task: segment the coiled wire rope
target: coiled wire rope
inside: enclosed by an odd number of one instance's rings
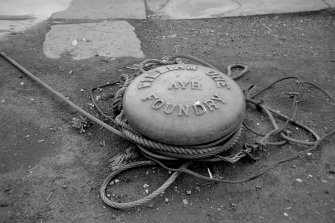
[[[122,110],[122,98],[125,91],[133,79],[126,75],[122,75],[123,82],[114,97],[113,106],[114,116],[110,116],[104,113],[96,103],[93,96],[94,91],[99,88],[92,88],[91,93],[91,99],[99,113],[110,121],[112,125],[106,123],[95,117],[79,107],[34,75],[3,52],[0,55],[28,76],[55,95],[74,109],[92,121],[113,133],[123,138],[136,144],[143,154],[148,160],[134,162],[124,165],[119,165],[103,182],[100,189],[100,195],[104,203],[113,208],[124,209],[134,207],[145,204],[162,193],[174,182],[181,173],[186,173],[204,180],[208,180],[226,183],[241,183],[250,181],[262,175],[269,170],[280,164],[297,158],[316,149],[325,138],[335,133],[335,129],[321,137],[314,131],[310,128],[294,119],[296,113],[298,93],[290,91],[289,95],[293,97],[291,110],[289,115],[285,115],[264,104],[263,101],[254,99],[259,95],[269,89],[276,84],[285,80],[294,79],[299,87],[304,84],[310,85],[319,90],[329,99],[335,104],[335,101],[329,94],[314,84],[302,81],[296,77],[284,77],[274,82],[251,96],[249,94],[250,87],[244,91],[247,105],[252,104],[260,111],[267,115],[272,125],[273,129],[266,134],[259,133],[250,128],[246,123],[239,123],[232,132],[217,141],[202,145],[183,147],[169,145],[151,140],[142,136],[131,127],[127,123]],[[244,179],[236,180],[230,180],[207,177],[193,171],[188,168],[195,162],[215,162],[222,161],[234,163],[244,157],[248,157],[255,159],[252,154],[260,148],[269,145],[282,145],[286,143],[293,143],[311,147],[306,150],[298,152],[293,155],[270,164],[258,173]],[[174,172],[163,185],[147,196],[136,201],[123,203],[119,203],[110,199],[106,195],[106,189],[110,182],[119,174],[129,169],[154,165],[158,165],[170,171]],[[200,59],[186,55],[178,55],[170,58],[156,59],[145,60],[136,66],[137,73],[133,76],[139,75],[149,69],[159,66],[180,63],[180,58],[191,60],[205,66],[218,70],[212,65]],[[237,153],[226,156],[218,155],[223,152],[227,151],[233,147],[241,134],[242,128],[242,124],[248,130],[257,135],[262,136],[261,140],[252,145],[247,144]],[[292,124],[298,126],[305,131],[313,136],[314,141],[310,142],[292,138],[289,131],[285,130],[288,124]],[[248,71],[248,66],[240,64],[234,64],[227,67],[227,75],[236,80],[244,76]],[[166,165],[164,161],[178,161],[183,161],[183,164],[178,168],[173,168]],[[269,138],[275,135],[281,137],[282,141],[274,142],[268,141]],[[286,122],[279,128],[274,116],[281,119]],[[233,69],[242,69],[242,71],[236,75],[232,75]],[[116,82],[111,84],[105,85],[98,87],[101,88],[117,84]]]

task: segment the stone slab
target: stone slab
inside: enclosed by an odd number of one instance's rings
[[[24,30],[37,24],[42,21],[38,19],[31,19],[29,20],[14,20],[16,21],[10,20],[0,20],[0,41],[7,39],[7,38],[11,33],[15,33],[24,31]]]
[[[324,0],[325,3],[331,8],[335,8],[335,0]]]
[[[316,11],[326,9],[331,6],[322,0],[280,0],[282,1],[274,0],[169,0],[147,0],[149,9],[159,16],[166,19],[193,19],[204,18],[227,17],[240,16],[257,15],[268,14],[287,13],[311,11]],[[332,2],[335,0],[327,0]]]
[[[0,40],[4,40],[12,33],[21,32],[28,28],[29,28],[48,18],[54,12],[63,10],[67,8],[71,0],[15,0],[0,0]]]
[[[15,16],[22,15],[26,16],[30,15],[33,18],[43,19],[47,19],[52,13],[66,9],[71,1],[72,0],[28,0],[30,1],[24,0],[0,0],[0,15],[6,15],[11,18],[15,19]]]
[[[108,57],[132,57],[143,58],[144,54],[141,50],[141,43],[134,32],[135,28],[125,21],[104,21],[106,22],[94,23],[71,24],[53,25],[50,30],[46,35],[43,47],[44,52],[47,57],[55,59],[60,58],[63,54],[67,54],[76,60],[86,59],[98,55]]]
[[[66,10],[61,12],[54,13],[51,17],[53,19],[107,19],[146,19],[146,13],[144,0],[84,0],[73,0],[70,7]]]

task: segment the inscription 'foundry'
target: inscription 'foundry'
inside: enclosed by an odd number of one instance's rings
[[[195,65],[188,65],[186,66],[182,64],[174,66],[165,66],[159,69],[157,69],[153,72],[147,72],[144,77],[142,81],[141,80],[138,86],[138,89],[144,88],[151,87],[155,79],[161,75],[168,72],[176,70],[189,70],[196,71],[198,67]]]
[[[166,114],[170,114],[177,113],[179,117],[180,116],[189,116],[190,112],[192,111],[198,116],[203,114],[209,111],[211,112],[217,109],[219,109],[218,104],[220,103],[225,104],[226,102],[216,94],[215,94],[207,100],[202,102],[198,101],[191,105],[185,104],[178,104],[170,103],[158,97],[156,94],[153,93],[143,98],[142,97],[142,101],[153,101],[151,105],[152,108],[159,111],[163,112]]]

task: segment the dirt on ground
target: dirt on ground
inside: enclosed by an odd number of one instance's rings
[[[310,154],[280,165],[252,181],[241,184],[212,183],[182,174],[163,195],[144,206],[123,211],[107,207],[99,196],[99,187],[111,170],[111,158],[130,147],[129,143],[96,125],[91,126],[83,134],[71,126],[71,120],[80,116],[57,98],[21,73],[2,58],[0,64],[0,115],[0,148],[0,222],[209,222],[335,222],[335,136],[327,138],[319,148]],[[129,20],[142,44],[142,50],[147,58],[159,58],[181,53],[196,56],[214,65],[224,72],[227,65],[234,63],[248,64],[250,72],[237,82],[243,89],[254,83],[256,91],[282,77],[295,76],[317,85],[335,99],[335,14],[331,11],[313,13],[191,20],[157,20],[153,15],[146,20]],[[100,117],[92,105],[89,96],[90,88],[119,80],[121,73],[132,73],[127,67],[142,60],[131,58],[107,58],[98,56],[88,59],[75,61],[67,54],[58,59],[46,59],[42,47],[45,36],[54,21],[49,20],[22,33],[12,33],[8,40],[1,42],[1,49],[33,73],[76,104],[97,117]],[[191,168],[205,175],[209,167],[215,176],[233,180],[244,178],[262,170],[269,164],[307,148],[292,144],[281,146],[271,146],[261,153],[261,158],[257,163],[243,160],[235,164],[219,163],[201,163]],[[335,128],[335,105],[321,92],[310,86],[304,85],[300,91],[297,115],[298,120],[315,130],[320,136]],[[159,166],[130,170],[117,177],[118,181],[107,190],[113,199],[132,200],[145,196],[146,189],[151,192],[164,182],[170,174]],[[259,97],[268,105],[286,114],[290,111],[291,100],[286,93],[294,90],[295,83],[289,80],[279,84]],[[269,130],[269,122],[265,116],[248,108],[246,121],[251,127],[263,133]],[[244,129],[238,144],[238,149],[246,142],[252,142],[260,138]],[[295,137],[305,140],[314,140],[298,127],[289,126]],[[104,109],[111,113],[111,100],[106,97]],[[76,22],[59,20],[57,22],[70,24]]]

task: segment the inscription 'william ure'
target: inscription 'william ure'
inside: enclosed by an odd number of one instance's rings
[[[142,81],[139,83],[138,88],[139,89],[144,88],[151,87],[155,79],[161,75],[168,72],[175,70],[191,70],[196,71],[198,67],[195,65],[187,65],[187,66],[180,64],[182,65],[170,66],[165,66],[160,69],[156,69],[155,71],[151,72],[147,72],[144,77]]]
[[[211,70],[207,72],[206,75],[210,76],[216,83],[217,87],[220,88],[224,88],[224,87],[228,89],[230,89],[230,85],[227,83],[226,82],[225,78],[219,73],[218,72],[214,70]]]
[[[207,100],[206,100],[202,102],[198,101],[191,105],[185,104],[178,104],[170,103],[160,98],[156,95],[156,94],[152,93],[151,94],[143,98],[142,97],[142,101],[152,101],[151,107],[156,110],[159,111],[163,112],[166,114],[170,114],[177,113],[179,117],[180,116],[189,116],[190,112],[193,111],[197,116],[204,114],[209,111],[211,112],[214,111],[220,107],[217,105],[221,103],[224,104],[226,103],[223,99],[216,94],[215,94]]]
[[[176,70],[191,70],[196,71],[198,67],[195,65],[177,65],[175,66],[165,66],[152,72],[147,72],[144,77],[140,82],[138,86],[138,89],[144,88],[151,87],[156,78],[165,73]],[[218,88],[225,88],[230,89],[230,84],[226,83],[226,79],[218,72],[214,70],[209,70],[211,71],[206,72],[206,75],[210,76],[215,82]],[[174,82],[170,84],[169,89],[177,89],[178,87],[178,83],[181,84],[181,89],[185,89],[186,85],[188,82],[184,83],[178,82]],[[199,82],[191,82],[193,91],[195,89],[201,90],[201,87]]]

